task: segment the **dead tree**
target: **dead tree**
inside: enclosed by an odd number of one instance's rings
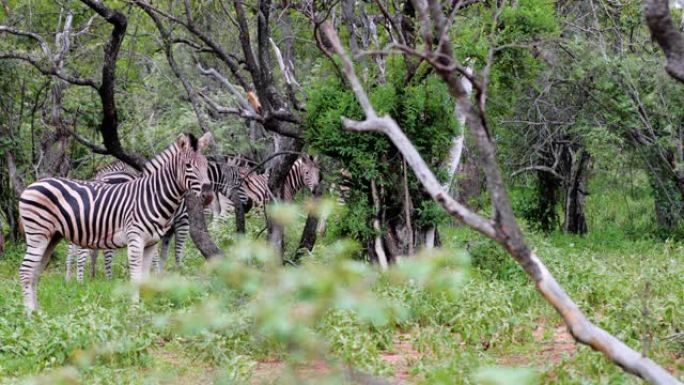
[[[47,120],[50,128],[44,132],[40,140],[40,152],[35,169],[38,178],[50,175],[66,176],[69,170],[69,164],[66,151],[70,136],[66,129],[66,125],[63,118],[63,94],[70,82],[59,77],[64,73],[65,58],[70,49],[73,30],[72,32],[73,13],[66,9],[66,15],[59,31],[54,35],[54,43],[52,47],[44,37],[36,33],[22,30],[8,26],[0,25],[0,32],[30,39],[36,42],[40,48],[41,54],[37,55],[15,50],[5,53],[0,53],[0,59],[13,59],[22,60],[30,63],[41,72],[55,74],[50,91],[50,109]],[[84,32],[90,26],[86,25]],[[40,64],[45,61],[46,65]]]
[[[182,27],[185,32],[184,36],[174,38],[166,37],[167,43],[182,44],[191,48],[199,72],[220,84],[235,97],[237,105],[232,107],[223,106],[209,95],[198,91],[197,95],[216,113],[234,115],[251,123],[260,125],[274,136],[276,151],[290,153],[273,159],[269,166],[270,171],[268,185],[276,198],[281,200],[285,178],[303,145],[300,113],[302,108],[295,92],[298,84],[294,76],[294,58],[292,42],[294,38],[287,17],[278,19],[286,46],[285,56],[272,38],[271,25],[271,14],[275,7],[270,0],[259,0],[256,4],[257,17],[249,18],[244,2],[237,0],[230,1],[232,8],[223,3],[221,5],[236,29],[240,53],[234,53],[223,44],[218,36],[213,36],[211,25],[203,25],[198,16],[193,14],[190,1],[186,0],[181,3],[181,15],[176,15],[173,11],[166,11],[143,0],[133,2],[151,16],[159,28],[160,19],[167,20],[170,24]],[[283,227],[269,221],[269,240],[281,251],[283,242]],[[276,63],[285,81],[283,87],[279,87],[274,75],[274,63]],[[190,87],[185,87],[191,99],[194,92]],[[227,72],[211,63],[217,62],[226,68]],[[284,13],[288,12],[288,5],[284,5]]]
[[[562,316],[570,332],[577,341],[603,353],[606,357],[629,373],[636,375],[654,384],[680,384],[680,382],[664,369],[640,353],[632,349],[604,330],[591,323],[554,278],[540,259],[529,247],[515,218],[497,161],[494,141],[488,130],[485,108],[487,92],[487,69],[476,78],[468,74],[465,67],[455,59],[449,39],[448,29],[450,25],[439,0],[415,1],[418,6],[417,13],[422,25],[426,47],[399,46],[396,52],[422,58],[439,74],[465,115],[468,128],[475,138],[475,143],[480,153],[480,165],[484,171],[493,211],[492,218],[484,217],[468,209],[449,196],[410,141],[390,116],[378,116],[370,102],[366,93],[356,75],[351,61],[346,54],[335,31],[329,22],[324,22],[321,27],[332,47],[341,60],[343,73],[365,114],[365,121],[356,121],[344,118],[342,124],[347,130],[361,132],[378,132],[387,136],[402,153],[417,177],[433,199],[450,215],[504,247],[532,280],[540,293]],[[468,76],[476,92],[477,102],[472,104],[460,80],[460,76]]]
[[[71,75],[64,69],[65,58],[69,51],[72,15],[69,11],[63,32],[55,38],[59,45],[58,55],[54,55],[44,38],[35,33],[0,25],[0,31],[30,38],[38,43],[44,57],[48,58],[46,66],[43,58],[24,52],[0,53],[0,59],[18,59],[29,63],[40,72],[56,79],[59,83],[52,91],[53,105],[52,122],[56,128],[55,135],[65,140],[66,133],[72,136],[80,143],[91,149],[94,153],[111,155],[141,171],[145,158],[137,154],[125,151],[119,137],[118,129],[119,121],[115,95],[116,73],[116,62],[127,28],[127,18],[122,12],[108,7],[102,2],[90,0],[81,1],[110,24],[112,29],[104,48],[103,62],[100,82],[94,78]],[[103,146],[92,143],[67,127],[61,119],[60,113],[63,87],[60,82],[65,82],[73,85],[90,87],[98,93],[101,102],[102,118],[98,129],[102,139]],[[207,258],[223,255],[208,235],[204,221],[197,221],[202,211],[202,207],[199,199],[189,199],[188,203],[191,225],[191,236],[201,253]],[[47,160],[51,164],[69,163],[59,160]],[[83,31],[89,28],[93,19],[89,20]],[[64,145],[57,148],[62,151]]]

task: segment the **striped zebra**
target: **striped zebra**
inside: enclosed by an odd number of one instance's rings
[[[66,275],[65,277],[68,282],[71,278],[71,272],[74,258],[78,255],[77,264],[77,281],[82,283],[84,276],[85,264],[89,255],[91,261],[90,270],[90,274],[91,280],[95,275],[98,250],[91,250],[84,248],[80,248],[73,243],[69,245],[69,249],[66,261]],[[139,176],[137,172],[129,166],[121,161],[116,161],[102,168],[95,173],[92,180],[111,184],[124,183],[129,182],[135,179]],[[104,259],[105,275],[107,279],[111,279],[112,275],[112,268],[113,250],[109,249],[104,251]]]
[[[229,164],[224,165],[214,162],[208,162],[208,175],[216,197],[216,201],[219,206],[218,212],[221,211],[218,194],[230,197],[233,191],[237,188],[238,198],[247,212],[251,206],[251,201],[241,184],[240,173],[238,168]],[[164,269],[167,260],[171,237],[175,235],[175,261],[177,266],[181,264],[184,246],[189,232],[189,219],[184,200],[174,214],[173,224],[167,233],[162,237],[159,258],[158,268],[160,272]]]
[[[156,243],[168,231],[173,215],[187,192],[201,195],[205,204],[211,203],[213,196],[207,173],[207,160],[200,152],[212,138],[208,133],[198,140],[190,134],[182,134],[170,145],[154,158],[145,164],[143,176],[130,182],[115,184],[79,181],[62,178],[46,178],[29,185],[20,195],[19,214],[24,226],[27,248],[26,254],[19,270],[25,305],[29,312],[37,308],[37,286],[39,274],[45,267],[54,248],[62,238],[85,248],[114,249],[128,247],[128,260],[131,279],[136,284],[149,274]],[[139,292],[136,288],[132,298],[135,303],[139,301]]]
[[[229,197],[232,190],[238,186],[240,199],[246,212],[253,206],[261,206],[270,201],[271,194],[268,188],[268,174],[249,174],[250,167],[245,167],[241,160],[232,161],[228,158],[227,163],[232,166],[223,168],[224,177],[227,181],[217,183],[224,187],[224,191],[218,190],[217,200],[220,200],[220,195]],[[292,200],[297,192],[305,187],[313,191],[320,181],[320,170],[313,158],[306,155],[297,159],[286,177],[285,186],[285,199]],[[162,241],[160,256],[160,270],[168,257],[168,248],[171,236],[175,233],[175,241],[176,263],[179,264],[182,260],[182,254],[189,230],[189,224],[187,218],[187,212],[183,212],[174,220],[174,224]],[[210,178],[218,178],[217,173],[212,174],[210,169]],[[232,202],[227,200],[226,205],[232,208]]]
[[[306,155],[298,158],[294,163],[286,177],[285,182],[283,199],[287,201],[293,200],[297,192],[306,187],[312,192],[320,182],[320,169],[312,157]],[[242,170],[243,183],[249,197],[253,201],[255,205],[263,205],[271,201],[273,195],[268,187],[268,173],[247,175],[247,170],[243,168]]]

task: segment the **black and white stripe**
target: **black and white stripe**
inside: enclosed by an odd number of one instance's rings
[[[68,282],[71,278],[71,272],[74,258],[78,255],[77,264],[77,282],[83,282],[84,274],[86,260],[90,257],[91,262],[90,269],[90,279],[94,278],[96,269],[96,265],[98,250],[91,250],[84,248],[80,248],[74,244],[70,244],[68,254],[66,260],[66,275],[65,277]],[[139,175],[135,170],[121,161],[116,161],[102,168],[95,173],[92,180],[111,184],[125,183],[136,179]],[[113,250],[109,249],[104,251],[104,259],[105,277],[110,280],[112,276],[112,268]]]
[[[297,192],[306,187],[312,191],[320,182],[320,169],[312,158],[308,156],[302,156],[296,160],[286,177],[285,182],[283,199],[287,201],[293,200]],[[263,205],[271,201],[272,194],[268,187],[268,174],[252,174],[246,175],[247,171],[242,169],[243,173],[244,185],[248,195],[255,205]]]
[[[268,186],[268,174],[248,174],[250,169],[238,161],[232,162],[229,158],[228,165],[222,168],[217,164],[210,161],[209,176],[214,186],[216,194],[220,194],[229,197],[235,188],[239,188],[238,192],[239,198],[246,213],[252,206],[263,205],[271,200],[271,195]],[[286,177],[284,198],[291,201],[297,192],[306,187],[313,191],[320,181],[320,169],[312,158],[305,156],[297,159]],[[177,264],[181,263],[183,250],[189,231],[189,223],[187,213],[183,204],[179,208],[179,212],[174,218],[173,226],[162,239],[159,266],[162,270],[168,257],[168,252],[171,236],[175,235],[175,259]],[[228,207],[233,205],[227,201]]]
[[[211,199],[206,158],[198,152],[212,139],[208,133],[198,141],[191,135],[183,134],[171,145],[144,166],[144,175],[132,181],[118,184],[78,181],[62,178],[45,178],[28,186],[20,196],[19,213],[24,226],[27,246],[27,252],[19,270],[25,305],[30,312],[38,307],[36,291],[39,273],[44,269],[55,246],[63,238],[81,247],[93,249],[114,249],[128,247],[129,272],[133,282],[137,283],[149,274],[155,245],[172,224],[173,216],[187,191],[204,196],[207,204]],[[140,294],[136,291],[132,300],[137,301]]]
[[[217,199],[219,194],[226,196],[230,196],[237,189],[238,198],[247,212],[251,206],[251,202],[241,182],[239,168],[229,164],[221,164],[213,162],[209,162],[208,167],[208,175]],[[180,265],[182,261],[183,249],[189,233],[189,219],[184,199],[176,212],[173,219],[173,224],[170,230],[162,237],[160,250],[158,267],[160,271],[163,270],[167,260],[171,237],[175,235],[175,257],[176,265]],[[220,213],[220,202],[218,210]]]

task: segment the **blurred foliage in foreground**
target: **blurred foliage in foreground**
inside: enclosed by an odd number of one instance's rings
[[[64,283],[63,245],[43,276],[39,296],[44,309],[29,320],[24,316],[16,271],[24,246],[13,246],[0,264],[0,384],[84,384],[132,383],[136,384],[357,383],[351,377],[367,375],[420,384],[500,384],[543,383],[639,383],[587,347],[575,347],[571,340],[557,344],[565,329],[554,311],[541,299],[512,260],[494,244],[464,229],[443,228],[445,243],[452,251],[436,250],[402,262],[386,273],[353,258],[360,246],[345,240],[323,239],[299,267],[283,267],[264,242],[235,238],[231,225],[217,220],[210,230],[230,257],[207,265],[192,246],[188,247],[186,264],[142,285],[143,304],[131,308],[123,252],[116,255],[114,281],[107,282],[100,276],[84,284]],[[584,239],[560,234],[543,237],[532,233],[532,241],[560,282],[595,321],[635,348],[648,349],[650,357],[681,374],[684,368],[679,358],[684,351],[681,339],[665,339],[684,329],[682,244],[675,242],[664,243],[650,239],[630,240],[618,234],[619,217],[613,225]],[[304,212],[281,206],[279,218],[295,228],[303,226]],[[248,236],[257,237],[260,218],[248,218]],[[603,205],[608,196],[593,196],[590,205]]]

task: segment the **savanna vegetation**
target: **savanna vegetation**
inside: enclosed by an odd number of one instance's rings
[[[0,1],[0,42],[0,384],[206,384],[490,384],[679,383],[684,377],[684,148],[681,126],[684,96],[684,16],[679,2],[622,0],[537,0],[143,1]],[[152,175],[145,164],[185,132],[213,134],[205,157],[238,182],[223,197],[216,191],[213,215],[204,214],[202,198],[189,189],[185,198],[190,237],[183,260],[132,284],[130,276],[139,258],[124,247],[114,254],[113,279],[106,279],[100,266],[82,282],[65,279],[68,241],[61,242],[51,255],[37,287],[39,310],[26,313],[18,271],[25,261],[32,220],[18,209],[26,186],[49,176],[86,180],[115,160]],[[256,191],[249,177],[263,176],[263,192]],[[176,217],[161,221],[167,230]]]

